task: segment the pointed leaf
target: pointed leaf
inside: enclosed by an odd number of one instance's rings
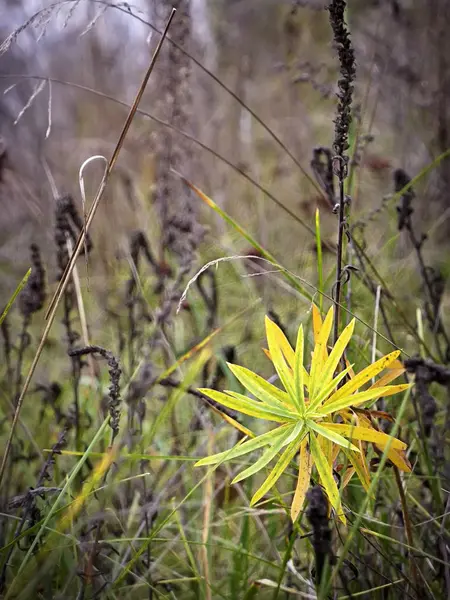
[[[222,419],[231,425],[236,429],[242,433],[250,438],[254,438],[255,434],[250,430],[227,414],[218,409],[215,405],[207,403],[212,411],[219,415]]]
[[[271,359],[281,381],[289,396],[293,399],[295,394],[294,390],[293,371],[295,360],[294,352],[280,328],[266,316],[265,321],[267,338]]]
[[[398,450],[392,447],[392,443],[387,455],[389,459],[396,467],[405,472],[411,472],[412,468],[410,463],[407,458],[404,450]],[[384,452],[386,445],[376,444],[380,449]]]
[[[356,426],[347,424],[328,423],[323,426],[331,431],[342,434],[354,439],[375,443],[377,445],[385,445],[389,442],[391,442],[391,447],[395,449],[405,450],[408,445],[403,442],[382,432],[380,432],[372,428]]]
[[[279,422],[284,422],[290,419],[289,413],[279,414],[281,409],[277,409],[276,413],[274,412],[276,409],[271,409],[267,408],[257,401],[251,399],[241,394],[237,394],[234,392],[229,392],[225,393],[205,388],[200,388],[199,391],[216,402],[234,410],[236,410],[245,414],[259,418]]]
[[[362,452],[358,454],[350,451],[344,450],[345,454],[351,463],[365,491],[368,492],[370,485],[370,477],[367,465],[366,457]]]
[[[262,410],[265,414],[279,417],[284,421],[293,421],[298,418],[293,409],[289,409],[286,407],[281,408],[264,404],[260,401],[249,398],[249,397],[234,391],[226,390],[226,394],[240,402],[244,403],[249,400],[258,410]],[[259,417],[262,418],[270,418],[268,417]]]
[[[334,402],[334,401],[351,394],[359,388],[366,384],[367,382],[389,366],[399,355],[401,351],[395,351],[383,357],[374,363],[370,365],[357,374],[357,375],[336,392],[327,402]]]
[[[251,466],[240,473],[233,479],[232,484],[236,483],[248,477],[253,475],[262,469],[279,453],[282,448],[292,442],[299,434],[303,426],[303,423],[298,423],[295,425],[291,425],[286,428],[285,433],[276,440],[269,448],[265,450],[262,456]]]
[[[325,403],[316,411],[324,415],[330,414],[351,406],[355,406],[364,402],[381,397],[386,397],[406,390],[410,388],[411,384],[401,384],[403,385],[389,386],[380,388],[370,389],[366,391],[350,395],[351,396],[342,396],[332,401],[330,400]],[[336,395],[335,393],[332,397],[333,399]]]
[[[347,368],[340,373],[329,383],[322,388],[317,391],[316,397],[314,401],[308,405],[308,411],[313,412],[318,410],[323,401],[327,399],[327,398],[338,385],[345,377],[349,372],[349,368]]]
[[[332,379],[340,360],[353,334],[355,325],[355,319],[353,319],[345,328],[339,337],[330,354],[325,364],[321,373],[321,380],[323,386]]]
[[[292,425],[284,425],[254,438],[238,444],[232,448],[226,451],[210,456],[205,457],[196,462],[194,466],[203,466],[216,464],[224,460],[230,460],[245,455],[271,443],[275,443],[280,436],[284,435],[285,430]]]
[[[304,416],[306,409],[305,405],[304,388],[303,368],[304,350],[304,340],[303,327],[301,324],[298,331],[298,333],[295,354],[294,381],[295,397],[293,399],[300,414]]]
[[[388,385],[389,383],[397,378],[405,372],[406,370],[401,364],[398,360],[393,362],[396,364],[398,363],[402,366],[399,368],[392,368],[392,364],[386,373],[369,388],[369,389]]]
[[[284,333],[279,326],[266,316],[265,318],[266,326],[266,333],[267,331],[267,326],[269,321],[271,329],[273,333],[273,337],[276,341],[276,344],[284,355],[285,359],[291,370],[295,369],[294,368],[295,360],[295,354],[293,349],[290,343]]]
[[[251,500],[250,506],[252,506],[258,502],[275,484],[287,468],[290,462],[297,452],[299,447],[300,442],[304,434],[300,434],[297,439],[290,443],[283,453],[268,477],[254,495]]]
[[[334,423],[324,423],[320,425],[311,420],[307,420],[307,427],[308,427],[327,439],[347,449],[349,449],[359,454],[359,449],[351,443],[351,441],[343,437],[337,433],[333,428]],[[351,426],[343,426],[348,427],[351,429]]]
[[[302,442],[300,447],[299,464],[299,473],[295,492],[291,507],[291,518],[294,523],[296,520],[304,504],[306,493],[310,484],[311,474],[313,462],[312,457],[309,451],[307,437]]]
[[[320,311],[317,306],[314,304],[312,306],[313,328],[314,344],[316,344],[318,340],[319,334],[322,327],[322,320],[321,316]]]
[[[314,349],[312,357],[309,386],[309,393],[310,399],[314,399],[321,379],[321,375],[326,358],[326,354],[324,354],[333,323],[333,313],[334,315],[333,307],[331,307],[328,312],[317,339]]]
[[[262,402],[271,406],[289,410],[293,405],[292,401],[287,393],[281,390],[264,379],[257,374],[241,366],[227,363],[228,366],[235,376],[249,392]]]
[[[311,453],[323,486],[331,504],[340,519],[343,523],[346,523],[345,515],[343,513],[340,500],[339,491],[333,476],[333,472],[330,468],[317,440],[315,434],[311,431],[310,438],[310,447]]]

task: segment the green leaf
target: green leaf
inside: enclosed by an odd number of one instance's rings
[[[331,504],[340,519],[344,524],[346,521],[342,510],[339,491],[333,476],[333,471],[323,453],[314,433],[310,432],[310,447],[311,453],[322,483]]]
[[[338,434],[334,431],[327,428],[327,425],[320,425],[311,420],[306,420],[307,427],[313,430],[322,436],[343,447],[351,450],[358,453],[361,451],[355,446],[349,440]]]
[[[282,413],[281,409],[269,409],[262,405],[259,401],[253,400],[241,394],[229,391],[225,393],[205,388],[200,388],[199,391],[208,397],[226,407],[254,417],[279,422],[285,422],[292,419],[290,413],[286,411]]]
[[[247,390],[262,402],[274,407],[289,410],[289,405],[292,406],[292,402],[288,394],[270,383],[255,373],[243,367],[229,363],[227,363],[231,371]]]
[[[266,433],[244,442],[236,445],[232,449],[210,456],[204,458],[195,463],[194,467],[216,464],[224,460],[230,460],[247,454],[262,447],[276,442],[280,436],[284,435],[285,429],[293,426],[291,425],[283,425]]]
[[[303,327],[301,324],[298,331],[295,353],[294,378],[294,391],[295,389],[294,400],[295,404],[301,415],[305,415],[306,410],[304,394],[303,362],[304,358],[304,340]]]
[[[264,496],[266,492],[272,488],[281,476],[297,452],[302,439],[307,434],[303,432],[294,440],[290,443],[283,453],[268,477],[251,499],[250,507],[255,504]]]
[[[26,284],[31,273],[33,269],[29,268],[27,272],[17,287],[7,304],[0,317],[0,326],[2,322],[3,322],[17,297]]]
[[[236,483],[256,473],[266,466],[278,453],[282,448],[292,442],[300,433],[304,425],[304,424],[300,422],[295,425],[292,425],[288,427],[283,435],[277,439],[277,441],[268,448],[256,463],[243,471],[233,479],[232,484]]]

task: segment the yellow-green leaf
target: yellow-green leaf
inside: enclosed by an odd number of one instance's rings
[[[297,453],[302,433],[298,438],[290,443],[283,453],[266,480],[253,496],[251,500],[250,506],[252,506],[262,498],[265,494],[268,491],[273,487],[286,469],[292,459],[295,455]]]
[[[287,428],[292,427],[292,425],[284,425],[254,438],[238,444],[232,448],[226,451],[210,456],[203,458],[196,462],[194,466],[201,466],[217,464],[224,460],[230,460],[245,455],[266,445],[272,444],[276,442],[280,436],[283,436]]]
[[[332,427],[333,423],[324,423],[320,425],[311,420],[307,420],[306,423],[308,428],[313,430],[317,433],[335,443],[345,448],[353,451],[357,453],[360,452],[358,448],[352,444],[350,440],[346,439],[337,433]]]
[[[240,473],[233,479],[232,484],[236,483],[258,472],[266,466],[280,451],[284,447],[298,437],[303,427],[303,423],[298,423],[295,425],[288,426],[283,434],[277,438],[277,439],[263,454],[255,463]]]
[[[303,369],[304,347],[304,338],[302,325],[300,325],[298,332],[295,354],[294,379],[294,384],[295,392],[293,400],[300,414],[304,416],[306,408],[305,406],[304,387]]]
[[[307,437],[302,442],[300,447],[299,464],[299,473],[295,492],[291,507],[291,518],[294,523],[296,520],[304,504],[305,497],[310,483],[311,474],[313,462],[312,457],[309,451]]]
[[[229,408],[257,418],[265,419],[277,422],[285,422],[290,419],[290,414],[279,409],[270,409],[261,404],[259,401],[253,400],[241,394],[229,391],[221,392],[209,389],[200,388],[199,391],[215,401]]]
[[[308,405],[308,412],[312,413],[317,410],[318,410],[323,401],[325,400],[345,377],[349,373],[351,366],[340,373],[330,382],[321,389],[318,390],[316,397],[314,401]]]
[[[340,520],[345,524],[346,520],[342,510],[338,487],[337,486],[333,476],[333,471],[329,466],[325,456],[322,451],[314,433],[310,432],[310,450],[323,486],[331,504]]]
[[[247,390],[262,402],[274,407],[282,408],[288,410],[293,407],[292,401],[287,393],[281,390],[264,379],[257,374],[241,366],[228,363],[227,364],[231,371]]]
[[[314,342],[316,345],[319,335],[320,331],[322,327],[322,320],[320,312],[318,308],[314,303],[312,306],[313,328],[313,332]]]

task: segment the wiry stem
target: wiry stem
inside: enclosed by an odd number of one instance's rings
[[[339,220],[335,291],[334,297],[335,303],[335,313],[334,336],[336,342],[339,334],[340,312],[340,301],[342,286],[342,261],[344,241],[345,215],[345,202],[344,181],[347,175],[348,157],[345,153],[349,149],[348,137],[351,120],[351,109],[353,89],[352,83],[355,75],[355,67],[354,54],[344,17],[346,5],[346,0],[332,0],[329,6],[330,20],[335,44],[337,48],[340,65],[340,72],[341,76],[338,82],[339,92],[337,93],[338,103],[335,125],[335,136],[333,147],[335,154],[333,161],[333,170],[339,181]]]

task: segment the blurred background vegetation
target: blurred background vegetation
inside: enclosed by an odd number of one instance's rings
[[[311,546],[299,538],[294,562],[282,559],[291,530],[282,508],[248,510],[249,489],[228,486],[232,474],[223,467],[182,500],[204,476],[187,463],[136,458],[141,455],[202,456],[216,446],[229,447],[230,428],[178,385],[236,385],[224,365],[225,358],[271,375],[260,347],[264,345],[263,314],[270,312],[291,338],[300,322],[309,322],[311,301],[267,263],[237,258],[210,268],[189,290],[178,314],[176,308],[187,283],[207,261],[260,252],[185,185],[174,170],[196,185],[285,267],[308,282],[307,291],[317,299],[318,271],[315,214],[319,207],[326,293],[332,293],[338,223],[332,198],[312,162],[315,148],[332,148],[339,64],[324,0],[143,0],[133,3],[104,0],[77,1],[1,0],[0,49],[0,303],[4,306],[30,264],[30,244],[34,244],[34,264],[47,272],[35,285],[51,297],[67,261],[67,237],[74,245],[83,215],[79,178],[81,164],[97,154],[109,159],[172,6],[179,10],[161,53],[92,226],[89,257],[78,261],[81,295],[72,282],[45,347],[23,410],[2,499],[4,505],[36,484],[47,450],[64,434],[64,448],[84,453],[107,413],[108,374],[104,361],[66,357],[66,352],[90,342],[106,348],[121,360],[123,405],[119,439],[122,447],[136,459],[118,459],[108,475],[111,487],[88,500],[61,539],[45,535],[48,554],[35,554],[14,597],[94,597],[108,590],[109,597],[228,598],[271,597],[282,578],[285,598],[300,591],[314,598]],[[350,0],[346,13],[358,68],[352,110],[349,226],[364,255],[350,249],[346,257],[350,279],[346,292],[347,307],[372,326],[379,307],[386,312],[374,326],[409,355],[421,354],[444,364],[450,360],[446,330],[449,222],[450,159],[441,157],[450,147],[450,5],[447,0]],[[417,532],[419,552],[437,554],[441,562],[420,564],[429,585],[410,581],[395,564],[410,555],[405,548],[384,543],[376,551],[362,538],[352,552],[372,566],[366,574],[354,558],[339,598],[389,583],[389,591],[371,592],[369,597],[395,597],[402,588],[410,597],[450,590],[444,522],[438,522],[428,542]],[[446,427],[449,401],[439,387],[432,421],[437,429],[420,442],[421,416],[410,407],[406,424],[420,466],[411,483],[413,522],[447,513]],[[6,441],[12,412],[44,325],[42,302],[22,302],[2,328],[1,436]],[[388,534],[403,541],[401,513],[390,473],[382,483],[385,495],[377,520],[398,519]],[[372,351],[389,352],[393,347],[360,323],[353,358],[362,365]],[[47,494],[12,513],[31,528],[43,520],[53,500]],[[82,170],[88,207],[103,175],[104,163],[97,159]],[[16,546],[1,577],[13,580],[30,542],[25,537],[24,550]],[[78,457],[62,456],[52,471],[59,490]],[[72,499],[92,476],[96,461],[90,458],[73,481]],[[215,331],[208,355],[193,351],[190,362],[177,363],[184,353]],[[3,546],[13,540],[15,522],[5,517],[2,527]],[[412,202],[411,227],[399,227],[398,213]],[[392,195],[416,176],[413,196]],[[157,379],[176,363],[174,379],[161,386]],[[164,541],[141,543],[153,531]],[[350,500],[360,500],[363,491],[355,485]],[[105,451],[109,438],[102,432],[99,451]],[[40,567],[50,577],[38,585]]]

